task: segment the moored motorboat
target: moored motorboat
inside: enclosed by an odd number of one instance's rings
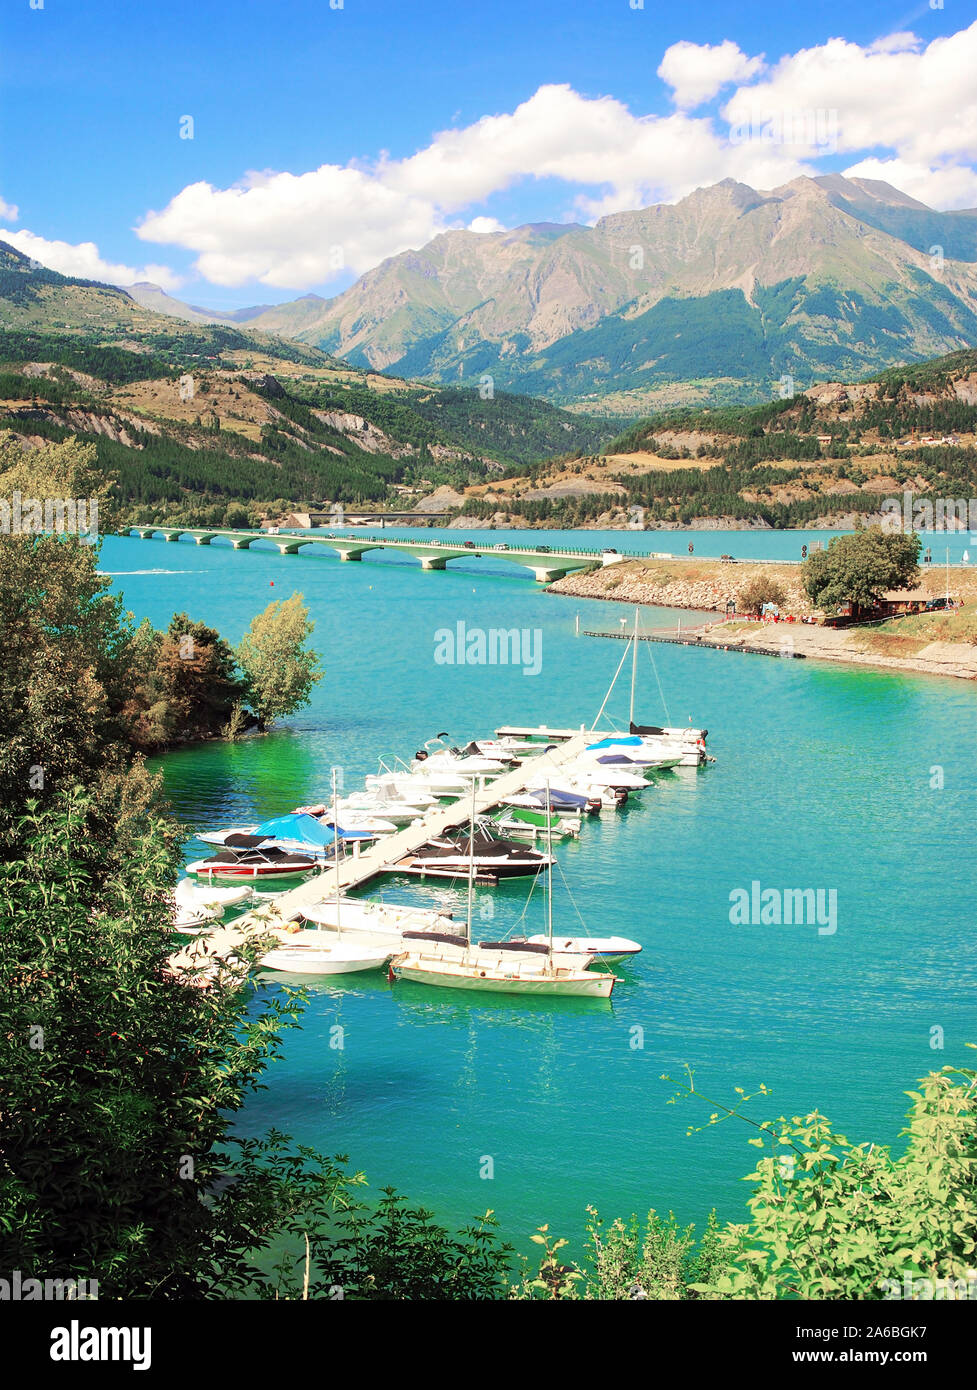
[[[410,766],[412,772],[427,775],[444,772],[468,778],[472,775],[490,777],[501,775],[512,760],[486,757],[469,745],[465,750],[447,745],[444,741],[447,735],[438,735],[435,739],[427,741],[423,748],[417,751]]]
[[[579,815],[600,813],[600,797],[565,785],[547,788],[541,787],[532,788],[521,794],[503,799],[503,804],[525,808],[545,811],[548,804],[551,813]]]
[[[297,811],[247,827],[236,827],[219,831],[199,832],[196,837],[202,842],[230,849],[250,849],[260,846],[299,853],[315,859],[331,858],[333,845],[337,837],[342,842],[366,842],[376,838],[379,831],[339,825],[338,831],[329,823],[305,811]],[[386,834],[397,828],[389,823],[384,829]]]
[[[525,845],[501,838],[479,829],[466,840],[449,836],[433,838],[390,867],[417,873],[426,871],[449,876],[466,877],[470,869],[478,876],[490,876],[497,879],[510,878],[534,874],[551,863],[551,858]]]
[[[192,905],[178,902],[174,906],[171,919],[174,930],[185,935],[196,935],[210,928],[221,919],[222,914],[219,908]]]
[[[317,865],[314,859],[306,855],[289,853],[281,849],[260,847],[260,841],[257,847],[226,848],[209,859],[197,861],[187,866],[187,872],[204,879],[235,882],[243,880],[263,880],[288,877],[304,877],[316,871]]]
[[[491,816],[492,832],[510,839],[525,840],[534,844],[538,838],[546,836],[547,818],[545,811],[505,805]],[[555,840],[579,835],[582,819],[578,816],[562,817],[553,812],[548,819],[550,832]]]
[[[560,950],[573,954],[578,953],[591,956],[608,964],[615,964],[639,954],[643,948],[639,943],[627,938],[615,936],[602,938],[586,937],[553,937],[553,950]],[[535,935],[528,938],[528,943],[545,946],[548,938],[544,935]]]
[[[198,885],[188,878],[179,880],[174,890],[174,898],[178,904],[193,907],[218,907],[222,910],[249,902],[252,897],[252,889],[247,885],[219,887],[214,884]]]

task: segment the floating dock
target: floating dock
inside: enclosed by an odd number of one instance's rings
[[[805,659],[805,654],[786,647],[776,650],[693,635],[662,635],[638,634],[637,641],[644,642],[678,645],[712,649],[722,651],[734,651],[779,658]],[[633,633],[611,631],[605,632],[584,630],[581,635],[592,637],[608,638],[628,641],[633,639]]]
[[[169,958],[170,968],[175,971],[197,968],[233,954],[250,937],[268,932],[267,910],[272,907],[284,923],[305,914],[305,909],[336,894],[336,869],[327,863],[322,873],[266,901],[262,908],[244,915],[230,923],[193,938]],[[469,823],[472,798],[465,794],[451,805],[434,807],[412,825],[379,840],[363,853],[341,860],[338,869],[339,889],[342,894],[363,886],[384,873],[403,872],[397,865],[431,839]],[[559,740],[559,747],[525,760],[521,765],[475,791],[475,816],[483,815],[508,799],[539,785],[563,766],[574,761],[595,737],[591,732],[580,729],[567,731],[564,739],[549,730],[547,735]]]

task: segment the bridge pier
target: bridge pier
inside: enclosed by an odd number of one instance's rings
[[[447,557],[439,556],[419,556],[423,570],[445,570],[447,561]]]
[[[206,533],[195,536],[195,541],[197,545],[209,545],[213,539],[216,533]]]
[[[567,570],[562,568],[542,567],[533,567],[534,576],[537,582],[542,583],[549,583],[565,577]]]
[[[278,549],[281,554],[296,554],[303,543],[305,543],[303,539],[298,538],[293,541],[277,541],[276,544]]]
[[[253,540],[258,537],[233,537],[231,542],[232,546],[235,550],[242,549],[249,549]]]
[[[341,561],[361,561],[364,552],[367,547],[353,548],[344,548],[335,546]]]
[[[168,542],[179,542],[182,533],[179,531],[172,531],[164,533],[165,540]]]

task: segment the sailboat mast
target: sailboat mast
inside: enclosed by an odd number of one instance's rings
[[[545,800],[546,810],[546,849],[549,862],[547,866],[548,879],[547,908],[548,961],[551,972],[553,967],[553,934],[552,911],[553,884],[552,873],[552,836],[550,783],[548,777],[545,784],[546,796]]]
[[[474,843],[476,804],[475,791],[476,779],[472,774],[471,815],[469,841],[468,888],[466,930],[468,945],[471,946],[474,872]]]
[[[334,854],[336,909],[336,922],[337,934],[341,936],[340,905],[339,835],[337,804],[336,770],[334,766],[331,770],[332,792],[332,815],[334,839]]]
[[[635,609],[634,630],[632,640],[633,648],[629,719],[629,733],[634,722],[634,710],[637,662],[639,610],[636,605]]]

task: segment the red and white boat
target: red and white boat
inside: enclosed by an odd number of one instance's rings
[[[209,881],[239,882],[243,880],[251,880],[294,877],[303,877],[316,871],[318,866],[311,856],[299,853],[290,853],[280,849],[270,847],[265,849],[257,848],[226,849],[206,860],[195,861],[187,866],[187,872]]]

